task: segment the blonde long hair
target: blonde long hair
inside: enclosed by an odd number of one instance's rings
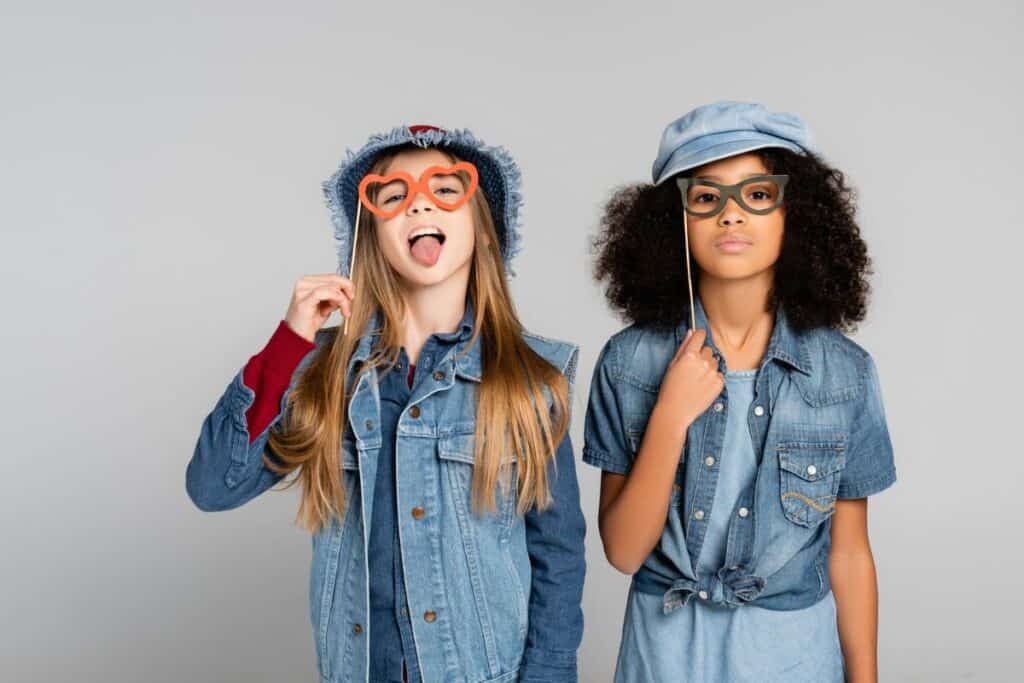
[[[523,329],[512,304],[494,222],[483,190],[479,188],[469,202],[474,219],[475,241],[468,290],[475,312],[473,336],[466,346],[481,342],[482,374],[477,401],[472,492],[474,510],[480,512],[496,508],[495,490],[499,481],[506,491],[512,455],[516,464],[517,513],[522,514],[535,505],[541,510],[552,503],[547,465],[568,429],[568,379],[529,347],[523,337]],[[346,504],[340,458],[343,436],[348,420],[349,391],[370,368],[388,369],[398,361],[405,306],[397,276],[378,246],[375,223],[370,212],[362,212],[356,255],[355,292],[348,334],[338,334],[338,327],[328,328],[333,338],[315,354],[288,395],[283,419],[269,434],[268,447],[278,462],[264,454],[264,462],[271,471],[286,475],[298,470],[298,475],[285,483],[285,489],[301,481],[301,496],[296,522],[313,534],[333,517],[342,518]],[[369,358],[348,382],[347,368],[362,333],[378,309],[383,323]],[[377,159],[369,172],[382,174],[401,148],[388,151]],[[553,402],[550,411],[543,391],[546,386]],[[444,152],[454,163],[460,159]]]

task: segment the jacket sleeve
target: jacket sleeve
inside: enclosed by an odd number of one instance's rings
[[[228,510],[239,506],[273,486],[282,477],[267,468],[263,462],[264,453],[273,458],[266,448],[269,432],[281,419],[287,399],[289,385],[294,381],[296,369],[316,345],[297,335],[282,320],[267,345],[238,371],[202,424],[195,449],[186,471],[186,491],[196,506],[203,511]]]
[[[532,570],[527,639],[519,680],[523,683],[557,682],[564,683],[577,681],[577,651],[581,643],[583,630],[582,595],[585,576],[584,544],[586,524],[581,508],[572,444],[567,432],[558,448],[556,456],[549,464],[549,475],[552,486],[553,504],[541,512],[533,507],[525,516],[527,546]]]

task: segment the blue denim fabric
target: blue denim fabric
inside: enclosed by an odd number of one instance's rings
[[[407,379],[409,360],[403,347],[396,366],[382,375],[380,388],[382,445],[377,473],[377,495],[374,501],[368,556],[370,591],[370,679],[371,683],[403,683],[403,660],[406,666],[409,683],[417,683],[421,680],[404,584],[400,544],[396,519],[400,512],[396,509],[395,478],[396,437],[398,421],[412,394]],[[427,339],[419,355],[414,382],[420,382],[432,372],[435,360],[461,340],[467,340],[473,332],[472,309],[468,307],[456,332],[434,334]]]
[[[482,380],[482,338],[457,342],[434,362],[433,372],[417,381],[397,422],[395,442],[395,498],[397,511],[422,506],[426,513],[418,520],[410,514],[396,515],[408,610],[422,679],[427,682],[449,680],[497,683],[532,680],[576,681],[576,655],[582,628],[581,596],[584,571],[584,523],[568,438],[560,446],[550,471],[558,470],[554,505],[542,514],[516,515],[516,494],[496,488],[497,510],[477,515],[470,510],[478,383]],[[378,469],[382,448],[380,378],[375,368],[355,379],[357,366],[368,359],[381,322],[378,314],[365,327],[346,372],[353,386],[341,456],[341,474],[347,501],[346,513],[313,534],[309,592],[311,617],[321,682],[344,683],[368,680],[370,654],[368,557]],[[285,417],[280,413],[250,445],[244,414],[254,399],[239,370],[204,422],[186,474],[186,489],[193,502],[202,510],[227,510],[243,504],[281,480],[263,465],[267,435]],[[566,377],[572,390],[578,352],[574,345],[524,332],[523,337],[530,347]],[[338,327],[319,331],[316,344],[293,374],[289,393],[314,356],[332,343]],[[513,477],[518,464],[508,455]],[[287,391],[280,406],[287,407]]]
[[[754,605],[739,609],[698,599],[667,615],[663,613],[661,597],[633,590],[629,597],[615,677],[616,683],[638,683],[648,681],[677,681],[682,682],[725,681],[735,682],[804,681],[819,683],[842,683],[844,674],[834,603],[830,595],[807,608],[790,611],[767,610]],[[698,574],[713,573],[723,566],[731,518],[748,516],[750,512],[736,503],[757,476],[757,459],[745,417],[753,402],[757,370],[730,371],[725,377],[731,405],[720,459],[705,462],[705,466],[719,468],[719,478],[708,529],[697,566]]]
[[[881,491],[894,483],[896,475],[877,373],[870,355],[842,333],[824,328],[797,333],[779,308],[770,340],[756,377],[753,404],[744,414],[759,462],[756,477],[740,495],[735,505],[749,509],[749,515],[730,518],[723,565],[716,571],[695,571],[710,523],[718,517],[713,507],[721,470],[707,459],[722,457],[727,418],[734,409],[727,388],[689,428],[664,529],[658,543],[632,581],[637,590],[661,596],[666,614],[705,592],[710,602],[735,607],[748,604],[781,611],[806,607],[824,598],[830,591],[827,567],[830,523],[837,498],[861,498]],[[613,336],[602,349],[594,373],[585,428],[584,461],[611,472],[628,473],[635,458],[666,368],[687,332],[688,320],[668,332],[633,325]],[[706,314],[698,297],[694,311],[698,328],[708,329]],[[707,340],[723,373],[728,371],[709,331]]]

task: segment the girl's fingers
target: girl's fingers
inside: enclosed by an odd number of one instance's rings
[[[691,329],[677,351],[676,359],[680,358],[692,350],[700,349],[706,334],[702,328],[695,331]]]
[[[350,298],[354,298],[354,285],[350,279],[336,274],[324,274],[322,275],[307,275],[300,279],[296,286],[297,293],[300,288],[305,291],[327,284],[332,285],[345,292]]]
[[[339,307],[342,302],[347,302],[349,299],[344,293],[332,287],[326,286],[321,286],[309,292],[302,300],[307,303],[309,302],[318,303],[322,301],[330,301],[336,303]]]

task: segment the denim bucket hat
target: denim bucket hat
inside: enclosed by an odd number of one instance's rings
[[[672,122],[665,128],[652,169],[652,181],[657,185],[679,173],[717,160],[763,148],[783,148],[800,154],[817,153],[811,132],[796,114],[770,112],[761,104],[729,101],[722,101],[698,107]]]
[[[509,264],[518,251],[520,239],[521,175],[518,165],[504,148],[486,145],[467,130],[444,130],[432,125],[397,126],[389,131],[373,135],[358,151],[347,150],[346,157],[335,172],[321,185],[334,229],[334,235],[338,258],[338,274],[349,276],[354,228],[359,200],[357,186],[380,154],[392,148],[411,144],[422,148],[437,147],[446,150],[477,167],[479,178],[479,187],[484,193],[490,208],[500,244],[500,251],[508,273],[514,275]]]

